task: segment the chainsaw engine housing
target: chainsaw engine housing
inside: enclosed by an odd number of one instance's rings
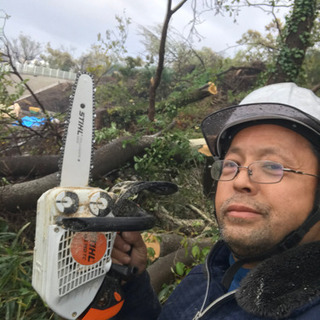
[[[33,270],[32,285],[49,307],[61,316],[67,319],[76,319],[83,313],[93,300],[102,284],[106,274],[111,266],[111,252],[116,232],[75,232],[64,228],[58,223],[64,218],[83,217],[95,219],[97,217],[112,217],[112,206],[113,200],[108,193],[101,189],[90,187],[86,188],[58,187],[45,192],[38,200]]]

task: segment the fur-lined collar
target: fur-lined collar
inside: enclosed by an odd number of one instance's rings
[[[282,319],[288,316],[295,310],[307,304],[320,297],[320,242],[314,242],[308,244],[302,245],[270,258],[260,263],[256,268],[252,269],[242,281],[239,289],[236,294],[236,298],[239,306],[248,312],[260,317],[268,317],[274,319]]]

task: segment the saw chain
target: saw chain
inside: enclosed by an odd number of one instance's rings
[[[66,125],[65,135],[60,166],[60,186],[47,191],[38,199],[37,208],[36,229],[32,281],[32,285],[48,306],[56,313],[65,319],[106,320],[115,316],[120,310],[124,302],[124,298],[121,290],[120,281],[129,279],[135,275],[136,271],[135,267],[113,264],[111,257],[116,232],[127,231],[142,231],[153,227],[156,220],[135,202],[131,198],[145,189],[156,194],[168,195],[177,191],[177,187],[174,183],[156,181],[148,182],[127,182],[117,185],[109,192],[99,188],[89,186],[92,162],[94,135],[94,85],[90,74],[83,73],[78,75],[73,92],[69,115]]]

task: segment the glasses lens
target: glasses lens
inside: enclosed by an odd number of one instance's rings
[[[283,166],[280,164],[275,162],[269,161],[256,161],[249,165],[249,168],[248,168],[251,172],[251,180],[260,183],[275,183],[281,181],[281,180],[283,176]]]
[[[213,163],[211,170],[211,175],[214,180],[227,181],[231,180],[235,177],[238,170],[238,166],[235,162],[227,160],[218,160]]]

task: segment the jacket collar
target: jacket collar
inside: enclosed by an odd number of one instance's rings
[[[268,317],[272,319],[283,319],[290,315],[301,313],[306,308],[308,308],[320,301],[320,241],[301,245],[262,261],[258,266],[251,270],[241,282],[236,294],[236,299],[239,306],[246,311],[259,317]],[[229,267],[229,260],[230,250],[222,240],[218,241],[209,254],[206,262],[207,268],[211,278],[222,280],[224,273]],[[223,287],[221,283],[221,290],[226,291]]]
[[[261,262],[258,266],[251,270],[245,278],[241,282],[239,290],[236,294],[236,298],[239,306],[248,312],[255,315],[263,317],[269,317],[273,319],[280,319],[288,316],[298,309],[320,300],[320,242],[314,242],[295,247]]]

